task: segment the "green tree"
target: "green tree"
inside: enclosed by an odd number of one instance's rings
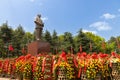
[[[78,32],[78,34],[75,39],[75,50],[78,51],[79,51],[80,44],[82,47],[82,51],[89,52],[90,41],[92,41],[85,35],[86,34],[82,32],[82,30],[81,28]]]
[[[3,57],[7,57],[9,54],[8,55],[9,52],[8,47],[11,42],[12,36],[12,28],[6,23],[8,22],[4,23],[0,26],[0,46],[1,44],[0,48],[1,46],[0,52],[2,53]]]
[[[117,49],[117,45],[116,38],[112,36],[107,42],[107,53],[109,53],[113,51],[116,51]]]
[[[102,51],[101,46],[103,40],[104,42],[104,38],[101,37],[90,32],[87,32],[85,33],[87,36],[91,41],[92,48],[92,52],[101,52]]]
[[[23,42],[22,46],[24,46],[28,44],[29,43],[33,42],[34,40],[34,35],[29,32],[28,33],[27,31],[23,37],[22,44]]]
[[[44,34],[44,40],[50,43],[51,45],[52,43],[52,38],[50,33],[47,29]]]
[[[64,35],[62,34],[58,36],[58,44],[59,42],[58,48],[60,51],[64,49],[65,49],[64,40]]]
[[[114,47],[115,43],[116,42],[107,43],[106,41],[106,46],[105,53],[111,54],[110,53],[114,51],[115,51],[115,45]]]
[[[112,36],[111,36],[110,40],[106,41],[109,43],[115,42],[116,38]]]
[[[4,43],[6,43],[10,42],[10,41],[12,37],[12,28],[9,28],[11,27],[7,25],[9,24],[5,23],[1,26],[0,27],[0,31],[1,29],[0,36],[1,34],[1,39],[3,39]]]
[[[57,33],[54,29],[52,36],[52,45],[51,43],[52,51],[53,53],[57,53],[59,44],[58,35],[57,37]]]
[[[0,40],[0,57],[5,57],[6,56],[5,52],[6,54],[6,49],[5,49],[3,40],[1,38]]]
[[[116,40],[118,51],[117,53],[120,53],[120,36],[118,36]]]
[[[65,50],[67,51],[72,49],[70,48],[75,46],[74,45],[73,41],[74,43],[72,35],[70,32],[65,32],[64,35],[64,40],[63,44],[65,45]]]
[[[12,39],[12,43],[14,47],[14,50],[15,54],[19,56],[20,55],[22,55],[21,51],[22,47],[23,44],[25,44],[21,42],[23,42],[23,37],[24,39],[25,32],[22,26],[20,24],[13,32],[14,37],[13,35]]]
[[[115,48],[114,46],[116,52],[119,53],[120,53],[120,36],[118,36],[116,37],[114,43],[115,41],[115,46],[114,44]]]

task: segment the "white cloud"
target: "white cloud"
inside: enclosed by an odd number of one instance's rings
[[[84,28],[82,31],[86,33],[86,32],[90,32],[94,34],[97,34],[97,31],[85,30]]]
[[[116,18],[116,15],[108,13],[103,14],[101,17],[107,19],[111,19]]]
[[[48,20],[48,17],[42,17],[40,18],[44,21],[43,22]]]
[[[100,31],[111,30],[111,26],[110,28],[109,23],[100,21],[98,22],[96,22],[90,25],[90,27],[96,28],[99,32]]]

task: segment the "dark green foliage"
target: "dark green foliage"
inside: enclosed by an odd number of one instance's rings
[[[73,38],[71,33],[69,32],[65,32],[64,35],[64,42],[63,43],[65,44],[63,44],[65,47],[65,51],[69,51],[70,53],[70,48],[73,47],[74,47]]]
[[[77,37],[76,41],[75,45],[76,43],[76,50],[79,51],[80,44],[82,47],[82,51],[87,52],[89,52],[90,44],[91,40],[87,37],[85,33],[82,32],[82,29],[79,30],[81,31],[79,31],[77,36],[75,37]]]
[[[0,27],[0,43],[1,47],[0,45],[1,50],[0,48],[1,57],[7,57],[9,55],[8,52],[9,54],[8,47],[11,41],[12,37],[12,28],[9,27],[11,26],[8,26],[7,22],[5,23],[1,26]]]
[[[21,51],[23,42],[23,38],[25,34],[25,32],[20,24],[14,31],[13,34],[15,36],[12,36],[12,45],[14,45],[15,51],[14,52],[19,54],[17,55],[22,55]]]
[[[51,50],[53,54],[57,54],[57,51],[59,47],[59,40],[57,34],[58,33],[54,30],[52,35],[52,39],[51,48],[53,50]]]
[[[105,40],[99,36],[96,35],[90,32],[86,32],[88,33],[85,33],[90,40],[90,41],[92,48],[92,52],[99,52],[103,51],[101,45],[102,47],[102,42]]]
[[[27,45],[28,43],[28,39],[30,42],[34,39],[30,37],[33,37],[33,34],[29,33],[32,35],[28,35],[27,32],[24,31],[22,26],[20,25],[14,30],[10,27],[9,27],[7,23],[4,23],[4,24],[0,26],[0,54],[1,52],[0,57],[12,57],[22,55],[21,50],[21,49]],[[10,46],[8,45],[12,45],[14,49],[14,51],[9,51],[8,47]],[[27,35],[29,36],[26,36]]]
[[[50,43],[51,45],[52,43],[52,38],[50,33],[47,29],[44,34],[44,40]]]
[[[12,29],[7,25],[9,24],[5,23],[0,27],[1,32],[0,30],[1,39],[5,42],[3,43],[7,43],[10,42],[10,41],[12,37]]]
[[[80,45],[82,46],[82,51],[89,52],[87,53],[92,52],[100,52],[111,53],[111,51],[117,51],[115,52],[120,53],[120,36],[116,37],[111,37],[110,40],[106,41],[105,44],[105,49],[102,48],[102,42],[106,40],[105,39],[95,34],[89,32],[85,33],[84,33],[81,28],[78,32],[78,34],[74,36],[69,32],[65,32],[64,34],[58,35],[57,36],[57,32],[54,30],[52,34],[47,30],[42,35],[42,40],[49,42],[51,45],[51,52],[54,54],[56,54],[63,50],[64,50],[69,53],[71,53],[72,50],[75,54],[76,53],[79,51]],[[20,24],[16,29],[12,29],[7,23],[7,22],[3,24],[0,27],[0,57],[8,57],[8,56],[10,57],[22,55],[22,51],[21,53],[22,48],[26,48],[27,50],[27,44],[33,42],[31,41],[35,41],[35,37],[34,33],[26,32],[24,30],[22,26]],[[8,46],[11,44],[13,46],[14,50],[15,51],[11,52],[8,50]],[[90,42],[92,46],[92,50],[90,50]]]

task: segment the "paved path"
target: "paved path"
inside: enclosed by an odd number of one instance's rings
[[[14,79],[4,78],[0,78],[0,80],[17,80],[19,79]]]
[[[5,78],[0,78],[0,80],[9,80],[11,79]]]

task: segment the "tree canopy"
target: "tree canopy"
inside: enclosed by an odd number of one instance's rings
[[[73,48],[75,53],[79,52],[80,46],[82,47],[82,51],[88,52],[99,52],[110,53],[111,51],[115,51],[119,53],[120,51],[120,36],[115,37],[113,36],[107,41],[105,41],[105,39],[98,35],[94,34],[90,32],[86,32],[86,33],[82,31],[82,29],[80,29],[79,31],[78,29],[78,34],[73,36],[72,33],[68,32],[66,32],[62,34],[58,35],[56,30],[53,31],[53,33],[50,33],[47,29],[42,35],[42,40],[49,42],[51,45],[51,52],[56,54],[58,52],[62,50],[64,50],[68,52],[70,52],[71,48]],[[27,44],[30,43],[35,40],[35,36],[34,33],[28,32],[27,32],[24,30],[22,25],[17,25],[19,26],[15,29],[12,29],[7,23],[3,23],[0,27],[0,56],[7,56],[8,51],[10,55],[13,56],[18,56],[23,54],[21,50],[24,48],[28,49],[27,48]],[[15,51],[11,52],[8,50],[8,48],[10,44],[13,46],[14,50]]]

